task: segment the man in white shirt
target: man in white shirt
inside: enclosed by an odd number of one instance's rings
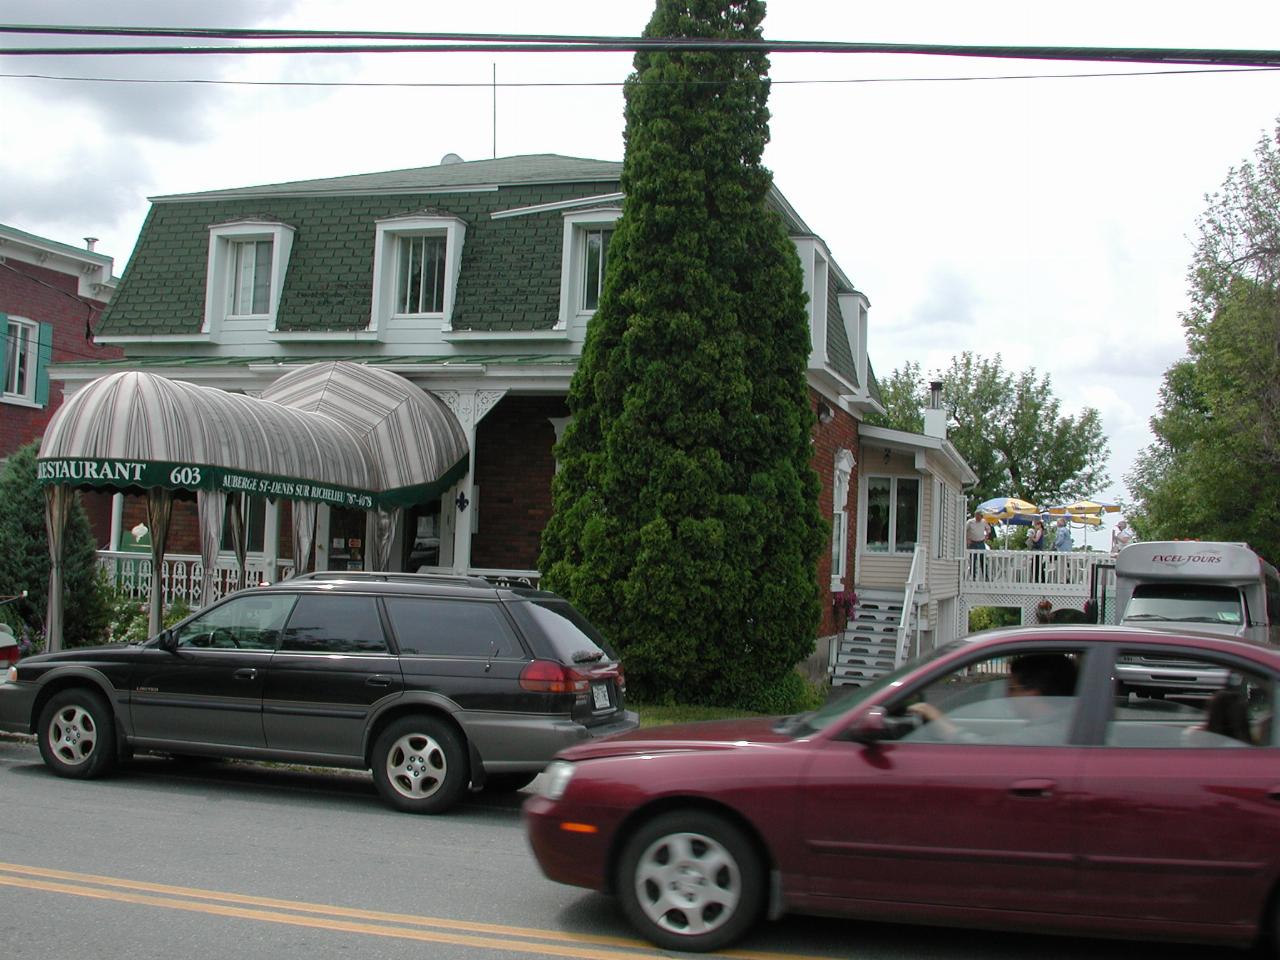
[[[1116,527],[1112,532],[1111,547],[1111,552],[1113,556],[1119,553],[1120,550],[1134,541],[1135,537],[1133,530],[1129,528],[1126,520],[1119,520]]]
[[[965,530],[966,548],[970,551],[984,551],[991,528],[980,510],[975,510],[973,518],[966,523]],[[973,555],[971,561],[971,576],[977,578],[980,573],[985,576],[985,557],[981,555]]]

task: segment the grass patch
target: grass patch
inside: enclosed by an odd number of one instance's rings
[[[641,727],[650,727],[676,723],[760,716],[764,714],[722,707],[670,705],[628,704],[630,708],[637,710],[639,714]]]

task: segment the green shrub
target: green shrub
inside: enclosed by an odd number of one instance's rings
[[[974,633],[985,630],[1020,625],[1021,621],[1021,611],[1017,608],[995,607],[976,607],[971,610],[969,616],[969,632]]]
[[[146,600],[135,597],[118,588],[106,587],[109,596],[110,616],[105,641],[113,643],[140,643],[148,639],[149,605]],[[164,611],[163,620],[164,627],[171,626],[190,614],[191,609],[184,599],[179,598]]]
[[[815,709],[823,704],[826,698],[826,685],[813,683],[796,671],[792,671],[785,674],[776,681],[753,692],[745,706],[750,710],[758,713],[770,715],[793,714]]]

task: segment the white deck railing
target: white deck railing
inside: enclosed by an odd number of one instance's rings
[[[166,554],[161,570],[161,582],[165,607],[180,599],[196,610],[239,588],[239,570],[234,560],[221,558],[215,568],[211,596],[207,600],[202,597],[204,567],[199,555],[179,554]],[[97,561],[117,588],[142,601],[148,601],[151,594],[152,566],[150,555],[134,552],[98,551]],[[246,586],[256,586],[266,582],[277,582],[293,575],[293,562],[288,559],[278,560],[273,564],[263,557],[249,556],[246,561]],[[482,577],[499,586],[538,587],[541,574],[535,570],[501,569],[472,569],[469,574]]]
[[[914,616],[917,591],[926,580],[928,561],[924,545],[916,545],[904,593],[901,619],[898,626],[895,653],[895,666],[900,666],[910,654],[911,626],[915,622],[918,631],[918,617]]]
[[[1048,593],[1083,597],[1089,594],[1090,563],[1107,556],[1103,554],[1075,551],[1067,552],[1011,550],[967,551],[962,566],[962,590],[968,593],[988,593],[1025,594]]]
[[[161,569],[161,582],[165,607],[180,599],[196,610],[238,588],[239,570],[234,560],[219,560],[214,572],[211,598],[202,598],[204,566],[198,555],[166,554]],[[152,563],[149,555],[135,552],[98,551],[97,561],[117,588],[142,601],[150,600],[152,580]],[[246,562],[246,586],[256,586],[264,582],[275,582],[293,575],[292,560],[277,560],[273,565],[260,557],[249,557]]]

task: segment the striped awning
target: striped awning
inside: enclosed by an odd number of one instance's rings
[[[38,476],[41,483],[118,489],[159,487],[249,493],[366,509],[387,508],[418,502],[447,487],[466,472],[466,435],[449,410],[436,399],[394,373],[345,362],[329,362],[299,369],[285,376],[260,399],[135,371],[115,373],[92,382],[65,401],[51,420],[39,452]]]
[[[412,385],[399,375],[381,368],[341,361],[309,365],[290,372],[262,393],[261,399],[332,419],[358,435],[367,452],[383,502],[402,506],[423,501],[465,474],[468,450],[466,434],[456,417],[437,397]]]

